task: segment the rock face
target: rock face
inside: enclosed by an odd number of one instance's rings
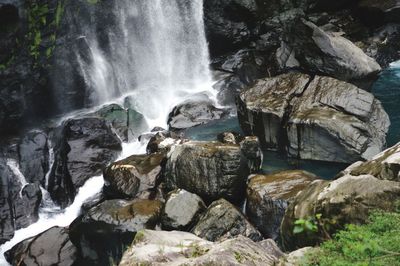
[[[370,175],[364,175],[356,176],[346,175],[336,180],[331,182],[316,180],[311,185],[300,193],[289,206],[287,210],[281,225],[282,238],[285,248],[293,250],[294,249],[307,246],[313,246],[326,237],[326,233],[333,234],[336,230],[341,229],[347,224],[356,224],[365,223],[368,219],[369,211],[377,209],[382,209],[386,211],[393,211],[396,207],[396,202],[400,195],[400,184],[396,182],[384,180],[380,180]],[[318,213],[322,222],[330,225],[323,230],[320,227],[318,231],[314,233],[308,232],[293,234],[296,219],[314,219]]]
[[[130,244],[136,232],[145,229],[154,229],[159,219],[162,207],[162,203],[158,201],[144,200],[127,201],[121,200],[108,200],[92,208],[85,214],[74,221],[70,227],[70,234],[71,240],[78,249],[84,262],[90,265],[108,265],[110,257],[117,261],[120,259],[125,246]]]
[[[217,120],[222,118],[227,114],[224,110],[216,108],[210,101],[194,101],[190,100],[183,103],[175,107],[169,115],[168,121],[169,129],[173,131],[177,131],[204,124],[209,122],[213,120]]]
[[[322,73],[342,80],[349,81],[368,79],[375,76],[382,70],[377,62],[368,56],[359,48],[350,41],[340,36],[337,36],[326,32],[311,22],[302,19],[293,21],[293,27],[288,34],[287,41],[294,50],[296,58],[305,69],[314,73]]]
[[[206,210],[206,206],[200,197],[196,195],[181,189],[172,192],[168,195],[163,212],[162,217],[162,225],[163,229],[170,230],[187,230],[197,222],[201,214]]]
[[[120,140],[105,120],[98,118],[81,118],[65,121],[63,125],[56,129],[53,134],[54,152],[55,160],[49,178],[48,190],[53,200],[54,201],[64,207],[71,203],[74,198],[77,189],[83,185],[89,178],[101,174],[104,167],[110,162],[116,159],[122,148]]]
[[[382,24],[386,22],[400,22],[400,2],[397,0],[361,0],[358,4],[357,10],[359,15],[360,15],[363,22],[369,25],[378,25]]]
[[[251,177],[247,189],[247,196],[246,213],[249,219],[264,236],[274,239],[278,239],[280,232],[280,225],[288,205],[297,194],[308,186],[316,178],[313,174],[299,170],[274,173],[270,175],[256,175]]]
[[[198,195],[207,203],[222,197],[234,202],[238,202],[242,199],[241,195],[243,195],[247,178],[250,173],[249,163],[249,159],[245,157],[239,145],[228,144],[224,144],[217,142],[201,142],[191,141],[183,144],[174,146],[168,156],[166,171],[166,184],[169,189],[181,188]]]
[[[120,264],[122,266],[145,265],[229,265],[274,265],[282,255],[282,253],[273,241],[267,240],[257,243],[255,243],[249,239],[242,236],[219,243],[211,243],[195,236],[189,233],[175,231],[171,232],[155,231],[145,230],[138,233],[132,246],[125,252]]]
[[[52,265],[69,266],[76,265],[78,258],[78,252],[76,248],[69,239],[68,230],[64,228],[54,227],[37,236],[23,241],[16,245],[11,250],[7,251],[5,255],[9,263],[13,265]]]
[[[305,159],[348,163],[363,159],[370,159],[382,150],[385,145],[385,139],[390,123],[389,119],[380,102],[373,95],[350,84],[332,78],[317,76],[313,78],[303,74],[295,73],[289,73],[273,78],[268,78],[260,80],[252,87],[242,92],[238,104],[238,115],[241,126],[246,134],[258,136],[264,149],[279,150],[286,153],[290,156]]]
[[[216,241],[231,238],[241,235],[248,237],[254,241],[259,241],[263,239],[259,231],[252,226],[246,219],[242,213],[234,206],[225,200],[221,199],[212,203],[208,208],[205,214],[201,217],[199,222],[192,228],[192,233],[204,239],[211,241]]]
[[[132,199],[136,197],[140,197],[141,194],[154,192],[155,189],[159,182],[159,178],[162,173],[165,162],[165,155],[161,153],[155,153],[157,154],[143,155],[134,155],[112,164],[105,169],[103,174],[105,182],[104,192],[108,198],[123,198]]]
[[[13,160],[6,160],[2,158],[0,160],[0,214],[0,244],[1,244],[11,239],[14,235],[14,231],[27,226],[37,221],[38,219],[38,211],[42,196],[40,188],[38,184],[27,183],[18,168],[18,163]]]

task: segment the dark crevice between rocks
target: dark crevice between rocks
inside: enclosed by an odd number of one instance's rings
[[[16,28],[18,26],[19,18],[18,8],[13,5],[9,4],[0,5],[0,33],[6,33],[13,32]]]

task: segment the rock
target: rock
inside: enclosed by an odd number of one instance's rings
[[[125,109],[117,104],[112,104],[104,107],[94,113],[96,115],[104,119],[111,124],[116,131],[119,136],[122,140],[127,142],[132,141],[138,138],[139,134],[145,131],[149,127],[143,115],[140,113],[130,108]]]
[[[76,191],[80,187],[91,177],[102,174],[102,170],[107,164],[116,159],[122,149],[120,140],[116,134],[105,120],[98,118],[79,118],[66,121],[52,133],[52,142],[54,146],[54,156],[55,160],[50,173],[49,179],[48,190],[54,202],[64,207],[73,201]]]
[[[227,265],[274,265],[279,259],[282,254],[276,244],[267,240],[262,242],[256,243],[247,238],[241,236],[218,243],[211,243],[195,236],[189,233],[176,231],[170,232],[144,230],[139,233],[131,247],[125,252],[120,264],[120,266],[146,265]]]
[[[307,253],[311,252],[317,248],[310,247],[306,247],[294,251],[288,254],[281,257],[279,263],[278,262],[277,266],[295,266],[302,265],[304,259]]]
[[[23,241],[14,246],[11,250],[7,251],[5,255],[9,263],[13,265],[52,265],[69,266],[76,265],[78,258],[78,252],[76,248],[69,239],[68,230],[60,227],[53,227],[35,237]]]
[[[120,161],[113,163],[104,170],[103,175],[105,181],[104,192],[108,198],[123,198],[132,199],[147,191],[149,192],[154,191],[159,181],[164,165],[166,156],[161,153],[154,153],[156,154],[144,155],[134,155]]]
[[[160,152],[168,153],[171,147],[174,145],[182,143],[184,140],[177,134],[173,132],[167,131],[162,131],[155,133],[150,139],[146,148],[146,152],[149,154],[153,153]]]
[[[220,104],[224,105],[225,106],[230,106],[235,105],[236,98],[240,93],[241,90],[247,87],[247,85],[242,82],[240,78],[236,75],[231,74],[221,79],[213,85],[213,87],[217,92],[218,90],[217,98]]]
[[[381,69],[378,63],[373,59],[368,56],[359,48],[350,41],[341,36],[326,32],[311,22],[302,19],[292,22],[293,27],[287,32],[286,42],[294,49],[295,57],[300,63],[304,70],[313,73],[320,73],[337,78],[341,80],[356,82],[362,80],[370,80],[374,81]]]
[[[247,136],[239,143],[240,147],[243,154],[248,160],[248,169],[249,167],[251,173],[256,173],[260,171],[262,167],[263,161],[263,154],[258,137],[251,136]]]
[[[21,141],[18,147],[19,155],[19,161],[21,173],[25,176],[26,180],[31,183],[38,183],[45,187],[45,179],[46,175],[49,170],[49,150],[47,142],[47,136],[45,132],[41,131],[32,131],[27,133],[25,137]]]
[[[313,78],[303,74],[295,73],[291,73],[272,78],[261,79],[252,87],[242,92],[238,104],[238,115],[240,124],[246,135],[254,135],[258,136],[264,149],[278,150],[296,158],[305,159],[348,163],[363,159],[369,159],[381,151],[385,145],[385,139],[390,123],[389,118],[379,101],[371,94],[348,83],[326,77],[317,76]]]
[[[384,180],[380,180],[370,175],[364,175],[356,176],[346,175],[336,180],[331,182],[319,180],[312,182],[309,186],[296,196],[294,200],[289,206],[283,219],[281,227],[282,239],[284,247],[290,250],[307,246],[314,246],[322,240],[326,238],[326,233],[333,235],[338,229],[343,229],[346,224],[358,224],[368,222],[369,211],[380,209],[387,211],[393,211],[396,207],[396,202],[400,195],[400,184],[396,182]],[[300,219],[316,219],[317,214],[321,216],[319,219],[324,224],[324,231],[320,228],[316,233],[306,232],[298,234],[293,233],[295,222]]]
[[[400,1],[396,0],[362,0],[358,2],[357,13],[366,24],[373,26],[380,25],[386,22],[400,22]]]
[[[183,231],[188,230],[197,222],[200,216],[205,210],[206,206],[200,197],[196,195],[181,189],[172,192],[168,195],[163,212],[162,219],[162,225],[163,229],[170,230],[179,230]]]
[[[0,244],[4,243],[11,239],[14,235],[14,231],[26,227],[35,222],[39,219],[38,212],[42,197],[41,191],[39,185],[37,184],[26,183],[25,179],[18,167],[18,163],[10,159],[6,160],[0,157],[0,240]]]
[[[117,264],[126,246],[130,244],[137,231],[145,229],[154,229],[158,222],[161,213],[162,203],[158,201],[144,200],[127,201],[121,200],[108,200],[91,209],[85,214],[74,221],[70,226],[70,234],[71,240],[78,249],[85,265],[103,265],[107,262],[108,263],[111,257]]]
[[[206,212],[192,230],[192,233],[204,239],[211,241],[217,241],[235,237],[235,236],[242,235],[247,237],[255,241],[259,241],[263,239],[259,231],[252,226],[235,206],[223,199],[211,203]]]
[[[277,240],[280,234],[280,225],[288,205],[297,194],[308,186],[316,178],[313,174],[299,170],[294,170],[292,171],[285,171],[267,175],[256,175],[251,177],[247,188],[247,196],[246,213],[249,219],[264,236]]]
[[[176,188],[181,188],[198,195],[206,202],[210,202],[218,199],[222,197],[234,202],[240,202],[244,193],[245,185],[248,176],[251,172],[249,168],[250,162],[244,155],[239,145],[225,144],[214,142],[204,142],[190,141],[183,144],[174,146],[168,156],[166,171],[166,185],[168,189],[172,190]]]
[[[217,140],[222,143],[227,144],[239,144],[242,137],[241,138],[240,134],[233,132],[224,132],[217,135]]]
[[[218,120],[223,118],[226,116],[226,112],[224,110],[217,108],[209,101],[203,101],[189,100],[175,107],[169,115],[168,121],[169,129],[173,131],[177,131],[182,130],[200,125],[205,124],[213,120]]]

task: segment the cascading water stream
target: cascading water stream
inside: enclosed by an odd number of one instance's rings
[[[203,0],[197,0],[119,0],[113,1],[112,10],[108,10],[113,16],[117,23],[111,23],[106,35],[100,39],[96,32],[97,24],[104,24],[104,21],[97,21],[93,24],[87,25],[81,25],[83,33],[77,38],[85,38],[89,48],[89,60],[85,59],[77,50],[77,56],[80,63],[82,73],[89,88],[92,105],[99,105],[119,99],[125,103],[129,102],[131,107],[143,114],[148,123],[150,129],[156,126],[166,126],[167,116],[174,106],[196,94],[206,94],[211,100],[215,99],[209,67],[208,51],[203,22]],[[7,265],[3,253],[19,242],[30,237],[37,235],[54,226],[67,226],[79,215],[82,204],[89,198],[101,191],[104,183],[102,176],[98,176],[90,179],[80,188],[73,204],[61,211],[51,200],[46,190],[42,188],[43,198],[38,222],[26,228],[17,230],[14,237],[8,242],[0,246],[0,265]],[[124,143],[120,159],[133,154],[145,154],[146,143],[134,142]],[[53,149],[49,150],[49,166],[53,164],[54,158]]]

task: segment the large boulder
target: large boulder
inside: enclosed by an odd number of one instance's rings
[[[287,210],[281,225],[281,231],[284,247],[291,250],[307,246],[313,246],[327,238],[327,234],[332,235],[339,229],[343,229],[346,224],[358,224],[368,222],[369,212],[377,209],[381,209],[385,211],[392,211],[397,208],[397,204],[400,194],[400,183],[386,180],[380,180],[371,175],[352,176],[348,174],[332,182],[318,180],[313,182],[304,190],[298,194]],[[294,230],[296,222],[300,220],[307,220],[317,225],[316,230]]]
[[[195,194],[186,191],[182,189],[178,189],[170,193],[167,198],[166,201],[162,216],[162,225],[163,229],[170,230],[189,230],[199,219],[201,215],[206,209],[206,205],[200,197]]]
[[[134,155],[120,161],[113,163],[104,170],[103,175],[105,181],[104,192],[108,198],[123,198],[132,199],[136,197],[140,197],[143,194],[154,192],[154,191],[160,180],[159,179],[162,173],[166,158],[165,154],[158,153],[147,155]]]
[[[79,253],[86,265],[108,265],[110,258],[117,262],[121,257],[125,246],[130,244],[137,231],[145,229],[154,229],[158,223],[162,208],[162,203],[158,201],[146,200],[136,200],[132,201],[118,200],[108,200],[94,207],[82,216],[76,219],[70,226],[70,236],[71,240],[78,249]]]
[[[190,233],[174,231],[170,232],[145,230],[138,233],[133,244],[124,254],[120,264],[122,266],[145,265],[208,265],[261,265],[270,266],[275,265],[283,254],[275,243],[271,239],[256,243],[245,237],[241,236],[218,243],[214,243],[201,239]]]
[[[37,236],[30,238],[19,243],[10,250],[5,253],[5,256],[8,262],[13,265],[48,265],[71,266],[76,264],[78,260],[78,252],[76,248],[69,239],[68,230],[60,227],[53,227]]]
[[[247,189],[247,196],[246,213],[249,219],[264,236],[274,239],[278,239],[280,232],[280,225],[288,205],[297,194],[308,186],[311,182],[317,178],[315,175],[301,170],[294,170],[292,171],[285,171],[267,175],[256,175],[251,177]]]
[[[201,101],[193,100],[189,100],[175,107],[169,115],[168,121],[169,129],[173,131],[177,131],[182,130],[200,125],[205,124],[213,120],[219,120],[227,115],[226,111],[225,111],[214,106],[212,102],[207,100],[199,100]]]
[[[310,22],[303,19],[299,19],[294,21],[286,34],[285,41],[294,49],[295,57],[300,63],[304,70],[316,74],[320,73],[337,78],[341,80],[356,82],[374,80],[381,69],[378,63],[373,59],[368,56],[358,47],[346,38],[332,33],[326,32],[321,28]]]
[[[198,195],[206,202],[210,202],[218,199],[222,197],[234,202],[240,202],[244,193],[246,181],[248,176],[251,172],[250,170],[251,164],[249,163],[251,159],[246,158],[239,145],[231,144],[225,144],[217,142],[204,142],[190,141],[182,144],[174,146],[168,156],[166,171],[166,184],[169,189],[181,188]]]
[[[55,129],[52,135],[52,141],[54,148],[54,162],[49,177],[48,190],[54,202],[64,207],[73,201],[76,191],[80,187],[90,178],[94,176],[101,175],[103,168],[108,164],[116,159],[122,149],[120,139],[105,120],[94,117],[92,118],[85,118],[71,119],[66,121],[59,127]]]
[[[262,240],[262,236],[256,228],[248,222],[246,218],[237,208],[227,201],[222,199],[212,203],[208,208],[205,214],[200,219],[198,223],[192,228],[192,233],[204,239],[211,241],[216,241],[235,237],[239,235],[242,235],[251,239],[254,241],[258,241]]]
[[[290,156],[305,159],[348,163],[363,159],[370,159],[384,148],[386,142],[385,138],[390,124],[389,118],[379,101],[372,94],[358,88],[352,84],[327,77],[316,76],[312,79],[307,75],[296,73],[290,73],[276,77],[259,80],[254,86],[242,92],[238,101],[238,115],[241,126],[246,134],[258,136],[264,149],[279,150],[286,153]]]

